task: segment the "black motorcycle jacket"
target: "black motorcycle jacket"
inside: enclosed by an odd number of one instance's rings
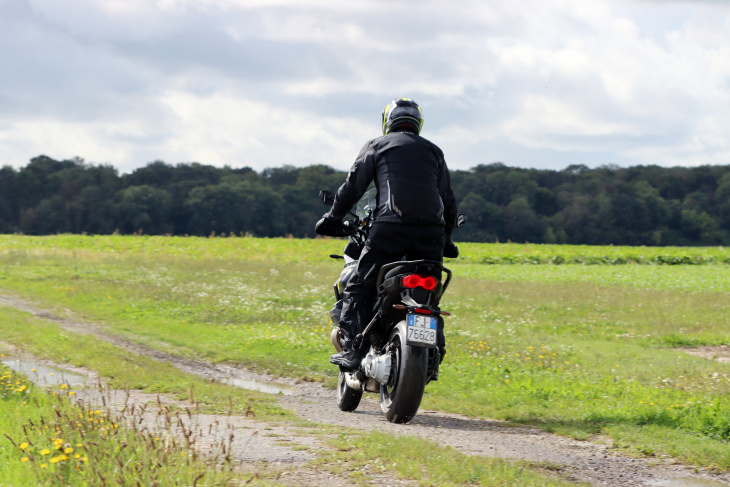
[[[350,170],[346,180],[338,190],[330,213],[334,218],[342,219],[364,193],[373,179],[377,190],[377,205],[374,222],[383,222],[415,224],[440,224],[446,226],[446,233],[450,234],[455,224],[457,212],[455,198],[450,185],[450,177],[443,153],[437,146],[421,136],[408,132],[392,132],[366,143]]]

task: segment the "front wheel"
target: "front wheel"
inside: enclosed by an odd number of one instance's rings
[[[341,411],[351,412],[356,410],[364,392],[361,390],[354,389],[348,386],[345,379],[345,372],[340,371],[338,380],[337,397],[337,402],[338,406]]]
[[[394,423],[404,423],[410,421],[416,414],[421,402],[427,379],[426,375],[428,366],[428,348],[409,346],[406,343],[407,329],[405,321],[401,321],[390,333],[388,346],[392,359],[392,370],[390,379],[386,385],[381,385],[380,400],[381,408],[388,420]]]

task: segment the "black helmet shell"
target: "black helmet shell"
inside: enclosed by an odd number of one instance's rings
[[[396,127],[407,124],[412,127],[417,134],[420,134],[424,120],[422,111],[420,107],[415,101],[405,98],[396,98],[387,105],[383,111],[382,116],[382,126],[383,136],[389,133]]]

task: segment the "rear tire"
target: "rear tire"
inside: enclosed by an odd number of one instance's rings
[[[404,320],[394,328],[389,337],[389,345],[391,349],[393,369],[391,377],[387,385],[380,385],[381,408],[388,420],[394,423],[404,423],[410,421],[416,414],[421,402],[427,380],[426,376],[428,365],[428,348],[410,346],[406,345],[406,328]]]
[[[363,390],[357,390],[349,387],[345,380],[345,372],[340,371],[338,380],[337,397],[337,402],[338,406],[341,411],[350,412],[355,411],[359,404],[363,394]]]

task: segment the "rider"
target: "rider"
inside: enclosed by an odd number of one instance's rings
[[[398,98],[388,104],[382,114],[382,136],[366,143],[351,168],[346,180],[338,190],[331,210],[316,224],[315,231],[322,234],[342,234],[342,219],[365,192],[373,179],[377,190],[377,207],[374,212],[374,222],[354,273],[344,291],[340,328],[343,336],[343,351],[331,356],[331,362],[346,370],[357,370],[369,344],[363,343],[357,350],[352,347],[353,338],[365,328],[374,315],[373,307],[377,297],[376,282],[379,270],[384,264],[402,259],[442,261],[443,256],[458,257],[458,249],[449,236],[456,222],[457,210],[454,195],[450,185],[450,175],[441,149],[420,135],[424,120],[420,106],[410,99]]]

